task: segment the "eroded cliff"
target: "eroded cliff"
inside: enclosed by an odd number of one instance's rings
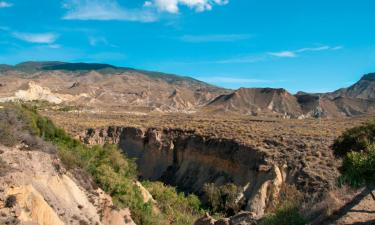
[[[66,171],[56,155],[38,150],[31,150],[22,145],[13,147],[0,146],[0,224],[28,224],[51,225],[77,224],[118,225],[134,225],[128,209],[118,209],[113,205],[111,197],[98,188],[93,188],[90,184],[89,179],[81,177],[81,179],[76,178],[72,173]]]
[[[277,199],[281,186],[286,179],[287,173],[285,168],[267,159],[267,154],[254,147],[242,144],[232,140],[213,138],[196,135],[192,132],[175,129],[165,129],[161,130],[152,128],[147,129],[126,127],[110,127],[106,129],[89,129],[85,135],[81,137],[86,144],[102,144],[108,142],[118,144],[128,157],[137,159],[140,176],[145,179],[154,180],[161,180],[168,184],[175,186],[184,191],[202,194],[203,186],[208,183],[214,183],[219,186],[228,183],[233,183],[242,188],[242,192],[238,197],[238,202],[244,202],[242,208],[254,213],[257,217],[261,217],[266,209]]]

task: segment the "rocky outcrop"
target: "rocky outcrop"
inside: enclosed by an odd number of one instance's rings
[[[243,191],[238,197],[241,202],[246,202],[245,208],[260,218],[268,206],[276,200],[285,176],[276,164],[268,161],[265,153],[254,147],[242,144],[233,140],[210,138],[194,134],[186,131],[169,129],[160,130],[153,129],[111,127],[107,129],[91,129],[82,137],[83,141],[89,144],[102,144],[108,142],[118,144],[128,157],[137,159],[138,169],[142,178],[153,180],[161,180],[168,184],[176,186],[185,191],[202,194],[203,186],[207,183],[214,183],[219,186],[228,183],[232,183],[242,187]]]
[[[197,220],[194,224],[195,225],[256,225],[257,223],[256,219],[255,219],[253,214],[248,212],[241,212],[236,215],[228,218],[226,218],[216,220],[209,215],[207,214]]]
[[[59,103],[66,102],[75,101],[81,98],[87,97],[87,95],[85,94],[81,94],[77,96],[75,96],[67,94],[62,94],[54,93],[47,87],[43,87],[39,85],[32,81],[31,80],[28,84],[28,89],[26,90],[19,90],[14,93],[14,96],[8,97],[4,97],[0,98],[0,102],[25,101],[45,101],[56,104],[61,104]]]
[[[6,195],[9,196],[14,196],[16,200],[15,206],[16,210],[16,214],[17,218],[21,221],[32,221],[38,224],[49,225],[64,225],[65,223],[60,219],[56,213],[44,199],[40,193],[34,189],[32,185],[25,185],[27,186],[14,187],[7,190]]]
[[[67,172],[54,154],[44,152],[35,150],[31,151],[27,151],[20,147],[10,148],[0,145],[0,155],[1,163],[6,164],[7,170],[0,174],[0,224],[17,224],[62,225],[94,224],[101,225],[134,225],[128,209],[118,209],[113,205],[111,197],[98,188],[91,187],[90,184],[83,185],[84,182],[91,183],[86,179],[81,181],[71,174]]]
[[[246,209],[251,212],[254,212],[258,219],[262,217],[268,205],[266,204],[273,204],[277,202],[281,187],[284,181],[282,174],[280,170],[277,166],[274,166],[270,168],[263,168],[267,170],[265,171],[265,175],[259,178],[259,181],[254,189],[258,191],[253,192],[248,201]]]

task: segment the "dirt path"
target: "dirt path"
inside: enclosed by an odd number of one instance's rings
[[[375,198],[371,193],[369,189],[365,188],[349,202],[337,211],[331,218],[323,223],[325,225],[375,225]],[[375,189],[372,190],[374,195]]]

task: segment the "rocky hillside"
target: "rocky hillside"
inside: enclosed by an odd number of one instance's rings
[[[83,224],[112,225],[135,225],[128,208],[119,208],[114,205],[112,198],[96,185],[93,178],[83,170],[78,167],[69,171],[61,161],[56,147],[35,136],[35,132],[28,132],[28,128],[32,121],[28,121],[14,110],[1,108],[0,114],[0,224],[28,224],[51,225],[79,225]]]
[[[0,102],[21,100],[25,101],[42,100],[57,104],[75,106],[77,110],[106,111],[147,113],[152,111],[163,112],[175,112],[192,113],[196,112],[211,113],[232,113],[245,115],[268,116],[274,116],[288,118],[328,117],[341,117],[361,115],[375,112],[375,74],[368,74],[355,84],[347,88],[340,89],[331,93],[312,94],[300,92],[295,95],[290,94],[284,89],[262,88],[241,88],[235,91],[213,86],[192,78],[115,66],[106,64],[68,63],[59,62],[26,62],[14,66],[0,65]]]
[[[292,118],[325,117],[340,117],[361,115],[375,112],[375,74],[366,74],[358,82],[348,88],[344,88],[331,93],[312,94],[308,93],[300,92],[295,95],[289,93],[283,89],[259,88],[241,88],[229,94],[220,96],[208,104],[206,108],[218,112],[233,112],[250,115],[273,116]]]
[[[206,104],[214,98],[228,91],[188,77],[184,77],[168,74],[133,69],[103,64],[69,63],[55,62],[28,62],[12,66],[4,65],[0,66],[0,101],[19,100],[44,100],[58,104],[62,102],[73,105],[85,107],[94,107],[97,109],[111,109],[128,108],[139,111],[143,111],[188,112],[196,111],[201,106]]]
[[[237,112],[243,114],[254,115],[277,114],[289,116],[297,116],[302,114],[301,106],[298,103],[296,98],[284,89],[260,88],[241,88],[230,94],[220,96],[208,104],[207,107],[212,108],[216,111],[229,112]]]
[[[328,96],[333,99],[334,98],[341,97],[352,98],[367,99],[365,100],[375,99],[375,73],[371,73],[363,76],[358,82],[351,86],[347,88],[340,89],[332,93],[329,93]]]

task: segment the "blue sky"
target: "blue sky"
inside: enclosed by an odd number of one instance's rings
[[[364,73],[375,72],[375,1],[371,0],[282,0],[94,0],[0,0],[0,63],[15,64],[23,61],[36,60],[56,60],[74,62],[97,62],[179,74],[194,77],[210,83],[229,88],[250,87],[283,87],[292,92],[301,91],[316,92],[331,91],[343,86],[347,86],[359,79]]]

